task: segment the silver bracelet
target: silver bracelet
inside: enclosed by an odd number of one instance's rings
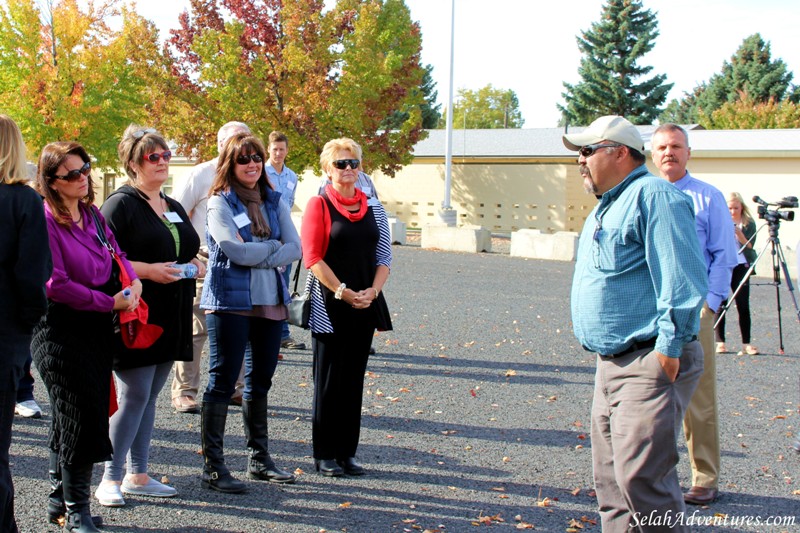
[[[341,283],[336,290],[334,295],[335,299],[339,300],[343,299],[342,298],[343,293],[346,288],[346,284],[345,283]]]

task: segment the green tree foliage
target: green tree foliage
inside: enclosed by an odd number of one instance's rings
[[[432,76],[433,66],[429,64],[425,66],[421,85],[418,90],[420,91],[424,99],[420,107],[422,118],[422,127],[426,129],[434,129],[438,127],[441,114],[441,104],[436,103],[438,93],[436,90],[436,84]],[[385,122],[383,127],[390,129],[394,129],[408,119],[409,115],[407,112],[397,111],[390,116]]]
[[[661,112],[661,108],[673,84],[665,84],[666,75],[661,74],[645,78],[652,70],[652,66],[639,66],[636,62],[651,50],[658,35],[656,14],[643,8],[641,0],[608,0],[602,10],[600,21],[593,24],[577,38],[578,46],[583,55],[578,71],[581,81],[576,84],[563,83],[566,90],[562,95],[566,104],[556,104],[562,115],[562,121],[572,125],[587,125],[599,116],[613,114],[624,116],[635,124],[651,124]]]
[[[154,27],[130,11],[122,10],[123,26],[119,31],[111,30],[105,21],[111,16],[120,14],[116,0],[90,4],[85,8],[76,0],[33,2],[29,0],[7,0],[5,9],[0,8],[0,106],[19,123],[29,148],[29,157],[33,158],[45,144],[59,140],[74,140],[82,143],[95,158],[98,167],[116,166],[118,137],[130,122],[139,120],[148,115],[148,86],[134,58],[158,56]]]
[[[326,10],[323,0],[223,0],[221,5],[215,0],[191,0],[191,11],[181,14],[179,30],[173,30],[167,49],[179,87],[163,121],[174,125],[174,136],[183,151],[206,157],[215,153],[215,132],[221,124],[230,120],[244,121],[263,138],[273,129],[281,129],[289,136],[292,150],[291,162],[294,169],[318,168],[318,155],[326,141],[339,136],[351,136],[364,147],[367,167],[378,168],[391,176],[411,159],[410,149],[423,135],[421,109],[424,100],[421,88],[424,72],[419,63],[421,40],[418,24],[412,22],[404,0],[341,0]],[[399,113],[403,117],[388,130],[385,126],[387,118]]]
[[[735,101],[725,103],[713,112],[710,117],[704,117],[701,111],[701,120],[708,129],[771,129],[800,128],[800,105],[788,100],[777,102],[773,97],[765,102],[756,100],[743,91]]]
[[[685,94],[681,100],[672,100],[660,119],[664,121],[683,123],[699,123],[709,128],[713,122],[710,118],[714,112],[727,104],[733,104],[739,101],[741,95],[747,94],[749,103],[758,104],[766,104],[770,102],[780,102],[787,99],[796,103],[800,97],[800,89],[791,86],[793,75],[781,59],[772,60],[769,42],[765,42],[759,33],[746,38],[731,59],[723,63],[721,72],[713,75],[708,82],[696,87],[691,94]],[[742,107],[733,105],[728,107],[726,113]],[[760,114],[771,107],[766,106],[753,113]]]
[[[514,90],[495,88],[490,84],[476,91],[465,89],[459,89],[457,96],[458,103],[454,104],[453,123],[453,128],[485,129],[520,128],[524,125],[524,120],[519,109],[519,101]],[[440,127],[445,127],[447,110],[440,121]]]

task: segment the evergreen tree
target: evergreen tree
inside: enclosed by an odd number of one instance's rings
[[[751,102],[758,104],[787,100],[795,102],[800,95],[797,87],[790,86],[793,76],[782,59],[772,60],[769,42],[764,41],[758,33],[746,38],[729,62],[724,61],[721,72],[713,75],[708,82],[697,87],[691,95],[686,95],[679,101],[669,102],[668,111],[680,108],[688,111],[681,123],[702,123],[726,103],[734,103],[740,100],[740,95],[746,94]],[[674,120],[675,116],[666,112],[661,119]]]
[[[422,127],[426,129],[434,129],[438,126],[441,115],[441,104],[436,103],[438,93],[436,90],[436,84],[432,76],[433,66],[429,64],[424,67],[422,81],[418,90],[422,95],[424,100],[419,106],[422,118]],[[400,127],[409,117],[409,111],[396,111],[384,122],[383,127],[390,130]]]
[[[574,85],[565,82],[565,105],[557,104],[558,109],[562,112],[563,121],[573,125],[586,125],[599,116],[613,114],[624,116],[635,124],[650,124],[662,112],[661,108],[673,84],[665,84],[666,75],[661,74],[645,79],[652,70],[651,66],[640,66],[636,62],[653,48],[655,39],[658,35],[656,15],[649,10],[644,9],[641,0],[608,0],[601,13],[601,20],[593,24],[577,38],[578,46],[583,54],[578,72],[583,80]]]

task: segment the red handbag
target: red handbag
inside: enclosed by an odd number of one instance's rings
[[[140,297],[138,307],[133,311],[119,311],[118,315],[121,334],[124,346],[131,349],[141,349],[148,348],[154,344],[163,333],[163,328],[157,325],[147,323],[149,313],[149,309],[144,300]],[[93,208],[88,206],[96,225],[98,238],[102,244],[108,251],[119,266],[121,286],[125,289],[131,285],[131,281],[127,271],[119,256],[115,252],[114,248],[108,241],[102,224]]]

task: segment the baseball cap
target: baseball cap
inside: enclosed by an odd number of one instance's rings
[[[594,120],[583,132],[572,134],[566,134],[562,137],[564,145],[571,150],[577,151],[583,146],[599,143],[604,140],[610,141],[625,145],[644,154],[644,142],[638,130],[633,124],[623,117],[614,115],[607,115]]]

